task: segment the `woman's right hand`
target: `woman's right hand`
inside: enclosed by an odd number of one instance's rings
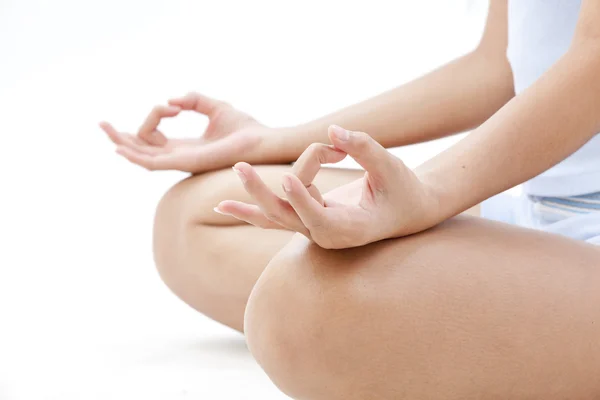
[[[119,132],[106,122],[99,123],[101,127],[117,146],[116,152],[131,162],[150,170],[178,170],[186,172],[197,173],[228,167],[239,161],[245,161],[258,163],[262,162],[263,143],[266,137],[272,134],[272,129],[263,125],[248,115],[223,102],[195,93],[191,93],[186,96],[169,100],[168,106],[156,106],[135,135]],[[210,122],[203,134],[196,138],[184,139],[168,139],[158,128],[160,121],[164,118],[177,116],[182,110],[194,111],[207,116]]]

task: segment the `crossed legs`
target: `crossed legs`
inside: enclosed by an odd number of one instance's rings
[[[221,201],[227,199],[252,202],[239,180],[231,169],[193,176],[177,184],[167,192],[157,207],[154,234],[154,258],[161,278],[173,292],[189,305],[209,317],[242,332],[245,306],[251,290],[262,272],[271,259],[292,238],[292,232],[281,230],[265,230],[248,225],[233,218],[214,213],[213,208]],[[318,174],[315,184],[323,193],[362,176],[361,170],[324,169]],[[281,176],[290,170],[291,166],[258,166],[257,171],[261,177],[273,190],[282,195]]]
[[[162,277],[175,293],[202,313],[245,332],[250,349],[270,377],[285,392],[296,399],[539,399],[597,399],[600,393],[600,251],[595,247],[563,238],[470,217],[458,217],[428,231],[405,238],[384,241],[359,248],[338,251],[324,250],[286,231],[261,231],[212,213],[212,207],[224,198],[243,199],[244,195],[231,172],[221,171],[185,180],[173,188],[162,201],[156,217],[155,256]],[[326,170],[318,184],[324,190],[356,178],[356,172]],[[277,187],[283,167],[264,167],[259,170],[264,179]],[[245,324],[241,323],[247,302]]]

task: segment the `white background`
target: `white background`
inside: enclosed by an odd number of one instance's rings
[[[273,126],[300,123],[399,85],[471,49],[476,44],[484,21],[486,0],[368,1],[152,1],[0,0],[0,399],[283,399],[247,353],[242,337],[190,310],[163,287],[152,265],[150,241],[154,207],[164,191],[185,175],[176,172],[150,173],[119,159],[96,124],[104,118],[123,130],[135,130],[153,105],[194,90],[226,100]],[[199,117],[185,115],[163,125],[173,136],[198,135],[206,122]],[[413,166],[453,142],[449,141],[402,149],[396,153]]]

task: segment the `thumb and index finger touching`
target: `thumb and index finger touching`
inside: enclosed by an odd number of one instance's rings
[[[366,133],[347,130],[333,124],[329,129],[328,135],[335,148],[343,151],[349,155],[373,177],[382,178],[389,170],[389,161],[392,157],[385,148]]]
[[[167,139],[163,133],[157,128],[163,118],[168,118],[177,116],[182,110],[189,111],[195,111],[205,115],[210,116],[221,102],[209,97],[196,92],[192,92],[184,96],[173,98],[168,101],[168,105],[159,105],[155,106],[139,129],[137,136],[152,145],[163,146],[167,143]]]
[[[333,145],[313,144],[307,148],[294,165],[291,173],[283,175],[283,184],[288,200],[308,228],[320,225],[326,217],[323,202],[309,190],[316,189],[312,183],[322,164],[341,162],[347,154],[357,161],[369,174],[370,181],[376,186],[385,184],[393,170],[393,158],[382,145],[365,133],[350,131],[335,125],[331,125],[328,132],[330,140]]]
[[[381,145],[366,133],[348,130],[336,125],[330,125],[328,135],[332,145],[328,145],[315,143],[308,147],[294,165],[292,172],[302,183],[306,188],[311,185],[322,164],[341,162],[347,154],[366,170],[373,179],[380,182],[384,181],[393,165],[389,162],[395,158]]]
[[[223,103],[220,101],[196,92],[192,92],[180,97],[169,99],[168,104],[172,106],[180,107],[182,110],[195,111],[210,117],[215,110]]]
[[[168,105],[161,105],[157,106],[153,109],[139,129],[138,136],[149,143],[155,145],[162,146],[166,144],[167,140],[163,133],[158,130],[158,125],[163,118],[176,117],[182,110],[191,111],[195,111],[210,117],[214,111],[221,102],[217,100],[195,92],[191,92],[184,96],[173,98],[168,101]]]

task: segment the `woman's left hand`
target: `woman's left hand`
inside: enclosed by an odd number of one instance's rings
[[[292,173],[284,175],[282,184],[287,199],[280,198],[268,188],[248,163],[237,163],[234,167],[246,189],[257,205],[228,200],[222,202],[214,210],[266,229],[287,229],[301,233],[325,249],[337,249],[354,247],[389,238],[398,237],[422,231],[438,223],[438,203],[433,190],[419,179],[402,161],[391,154],[366,133],[348,131],[337,126],[330,126],[329,137],[333,145],[313,144],[305,151],[294,165]],[[339,162],[347,155],[351,155],[366,171],[363,178],[333,190],[322,197],[312,182],[322,164]]]

